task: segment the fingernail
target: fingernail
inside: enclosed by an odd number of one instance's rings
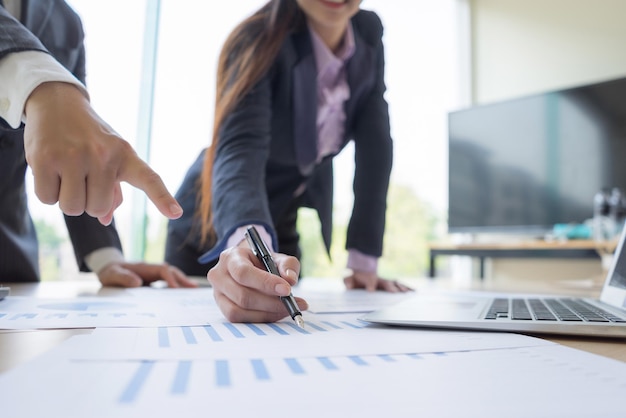
[[[183,212],[183,211],[182,207],[177,204],[171,204],[170,206],[170,210],[172,214],[172,215],[177,216],[182,214]]]
[[[291,279],[293,279],[296,283],[298,279],[298,276],[295,271],[291,269],[287,269],[286,271],[286,275]]]
[[[278,295],[282,296],[286,296],[289,295],[290,291],[290,287],[285,284],[281,283],[275,286],[275,291]]]

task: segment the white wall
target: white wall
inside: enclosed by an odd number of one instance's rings
[[[473,102],[479,104],[539,92],[626,76],[626,1],[622,0],[471,0],[472,30],[472,68]]]

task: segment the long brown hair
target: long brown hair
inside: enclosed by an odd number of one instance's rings
[[[288,33],[304,23],[304,15],[295,0],[270,0],[259,10],[239,24],[230,34],[225,42],[220,54],[218,63],[214,123],[211,143],[205,155],[200,184],[200,194],[198,214],[201,224],[201,242],[205,244],[208,237],[213,236],[212,195],[212,171],[220,128],[226,117],[269,69]]]

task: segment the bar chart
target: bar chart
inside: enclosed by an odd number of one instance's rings
[[[78,299],[35,299],[17,296],[9,297],[3,301],[0,307],[0,329],[24,329],[110,327],[126,327],[130,326],[143,327],[193,325],[203,325],[214,319],[223,318],[210,293],[204,292],[194,296],[182,293],[178,296],[174,294],[167,298],[161,297],[82,297]]]
[[[447,356],[446,352],[422,355],[415,354],[364,356],[354,355],[342,357],[333,357],[321,356],[310,358],[298,358],[292,357],[276,359],[250,358],[238,360],[220,359],[212,361],[198,361],[184,360],[176,362],[142,361],[125,365],[127,373],[132,371],[116,400],[121,404],[131,404],[141,401],[143,394],[159,386],[160,396],[180,397],[193,395],[198,387],[206,392],[212,390],[218,391],[248,389],[255,385],[279,381],[291,381],[295,384],[301,384],[303,379],[316,379],[328,374],[331,379],[333,374],[348,373],[357,368],[369,368],[374,370],[390,363],[405,363],[421,360],[427,360],[433,356]]]
[[[162,348],[174,348],[184,345],[199,345],[259,337],[269,337],[299,335],[308,335],[316,333],[350,329],[355,330],[362,329],[368,325],[355,319],[327,320],[307,321],[305,329],[299,328],[294,322],[284,321],[276,323],[243,323],[215,322],[209,325],[199,327],[195,326],[147,328],[138,332],[147,337],[149,344],[155,343]]]
[[[307,314],[305,330],[300,328],[289,318],[275,323],[232,323],[222,320],[201,326],[97,328],[88,336],[76,336],[74,343],[78,347],[73,355],[73,360],[167,360],[171,361],[188,360],[244,359],[254,352],[258,357],[269,359],[299,357],[340,356],[421,353],[479,350],[553,344],[540,339],[513,334],[473,333],[386,327],[372,326],[358,319],[358,314]]]
[[[267,417],[275,416],[278,408],[295,413],[298,417],[343,416],[382,416],[405,417],[424,416],[459,417],[469,410],[472,416],[504,416],[511,418],[534,416],[558,417],[587,416],[619,417],[615,413],[626,389],[626,364],[598,357],[590,361],[587,353],[557,345],[544,346],[452,352],[333,356],[329,355],[268,357],[251,353],[249,358],[219,358],[206,360],[72,361],[67,359],[69,352],[50,353],[16,372],[0,377],[0,386],[6,410],[12,418],[46,416],[46,410],[63,410],[65,418],[101,417],[182,416],[189,418],[212,416],[244,416]],[[33,391],[38,393],[38,402],[23,402]],[[57,390],[61,370],[63,375],[72,376]],[[81,395],[97,393],[97,397]],[[537,416],[538,409],[545,413]]]

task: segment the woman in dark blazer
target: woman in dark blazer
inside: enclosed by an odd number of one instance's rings
[[[284,308],[277,300],[274,285],[295,283],[299,270],[298,234],[296,230],[297,209],[304,206],[314,208],[319,215],[323,238],[328,250],[331,241],[333,182],[332,159],[353,139],[355,149],[354,206],[347,233],[347,246],[352,274],[346,278],[346,286],[395,291],[407,289],[398,283],[381,279],[376,272],[377,260],[382,254],[387,192],[392,161],[392,145],[387,104],[384,98],[384,59],[381,21],[374,12],[359,10],[360,1],[273,0],[233,30],[222,51],[218,71],[216,110],[213,143],[193,164],[176,196],[186,215],[169,223],[166,260],[189,274],[203,274],[220,260],[207,276],[214,287],[216,300],[227,318],[235,321],[276,320],[285,316]],[[256,263],[245,245],[240,245],[244,228],[252,224],[266,234],[268,243],[284,263],[281,272],[287,281],[268,277],[261,270],[244,268]],[[256,287],[265,277],[267,291]],[[334,62],[322,68],[322,62]],[[331,76],[323,79],[328,70]]]

